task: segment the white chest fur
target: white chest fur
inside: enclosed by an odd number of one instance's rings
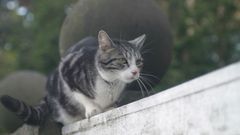
[[[116,82],[108,83],[103,80],[99,78],[97,78],[95,84],[96,82],[94,90],[95,92],[95,97],[96,98],[92,99],[79,92],[71,92],[70,95],[73,99],[75,103],[76,102],[79,103],[85,107],[85,117],[88,118],[94,115],[98,114],[107,110],[117,101],[125,86],[125,83],[117,81]]]
[[[105,109],[112,106],[118,99],[123,90],[125,86],[125,83],[117,81],[109,83],[99,78],[97,78],[95,88],[96,95],[95,96],[94,102],[100,106],[101,108]]]

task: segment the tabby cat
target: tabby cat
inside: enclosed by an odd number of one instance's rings
[[[81,119],[87,118],[105,111],[114,106],[127,83],[130,83],[135,80],[139,79],[141,70],[143,66],[143,59],[140,53],[140,50],[144,43],[146,35],[139,36],[135,39],[130,41],[111,39],[105,31],[101,30],[98,34],[98,38],[88,37],[82,40],[68,50],[62,59],[58,67],[49,77],[47,83],[47,94],[46,96],[39,105],[33,107],[27,105],[23,102],[6,95],[1,97],[1,102],[6,108],[15,113],[28,124],[33,125],[38,125],[44,122],[48,116],[52,117],[54,121],[61,123],[64,125],[77,121]]]

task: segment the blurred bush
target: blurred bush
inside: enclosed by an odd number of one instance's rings
[[[55,67],[59,60],[58,45],[58,38],[60,30],[61,25],[65,16],[65,12],[67,12],[67,4],[71,2],[71,0],[65,1],[67,0],[49,1],[43,0],[39,1],[23,0],[0,0],[0,68],[0,78],[15,70],[24,69],[28,69],[42,72],[43,73],[48,73]]]
[[[168,73],[164,79],[161,83],[160,88],[166,88],[172,86],[201,75],[221,67],[240,60],[240,0],[219,0],[210,2],[205,0],[201,1],[193,0],[185,0],[181,1],[177,0],[156,0],[168,15],[171,23],[173,34],[175,38],[174,43],[174,56],[172,64]]]

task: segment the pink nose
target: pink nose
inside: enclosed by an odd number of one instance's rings
[[[137,75],[138,71],[137,70],[133,70],[132,73],[133,75]]]

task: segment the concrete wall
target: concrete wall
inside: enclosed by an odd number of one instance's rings
[[[39,128],[37,127],[32,126],[24,125],[23,126],[16,130],[14,133],[10,134],[11,135],[39,135],[39,130],[38,132]]]
[[[63,135],[240,135],[240,62],[190,81],[152,96],[113,110],[111,110],[102,114],[95,116],[88,120],[83,120],[73,124],[66,126],[62,129]]]

